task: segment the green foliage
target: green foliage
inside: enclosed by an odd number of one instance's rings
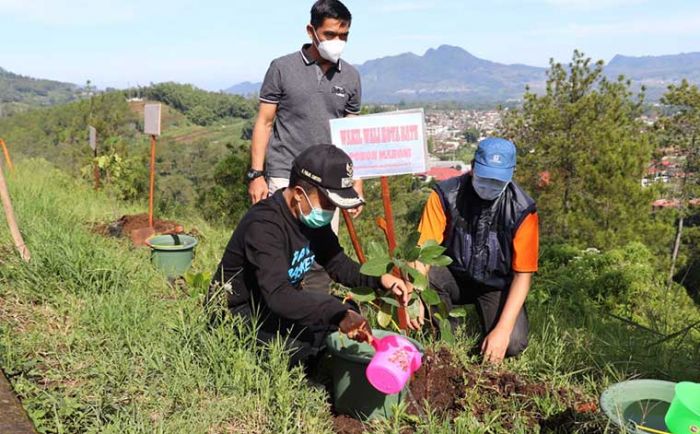
[[[433,308],[443,314],[439,319],[441,332],[444,327],[448,327],[446,306],[435,290],[430,286],[427,278],[411,264],[417,261],[427,266],[441,265],[446,266],[452,262],[451,258],[443,255],[446,249],[432,240],[428,240],[422,247],[417,245],[419,234],[413,231],[400,248],[395,251],[393,257],[383,253],[370,257],[366,263],[362,265],[360,272],[366,275],[378,277],[396,270],[405,282],[411,282],[415,289],[407,306],[409,317],[416,318],[419,313],[419,303],[421,302],[428,308]],[[397,315],[399,304],[392,296],[385,296],[376,294],[371,290],[364,289],[360,290],[351,290],[350,295],[356,301],[362,303],[368,303],[375,308],[378,324],[385,328],[392,324],[396,327],[398,320]],[[451,340],[451,328],[449,333],[441,333],[441,337],[446,340]]]
[[[198,200],[198,204],[201,214],[206,218],[212,221],[222,222],[229,226],[233,226],[246,212],[250,203],[245,176],[249,162],[249,155],[246,149],[242,147],[232,147],[227,157],[216,164],[213,171],[213,185],[201,191]]]
[[[660,146],[666,149],[673,149],[680,158],[681,176],[665,192],[667,196],[679,200],[680,208],[674,213],[676,218],[681,220],[680,231],[681,243],[679,267],[675,279],[688,287],[691,293],[700,299],[700,250],[698,242],[700,238],[700,212],[697,206],[691,206],[690,201],[700,197],[700,89],[684,80],[680,85],[671,85],[661,101],[665,106],[664,113],[655,124]]]
[[[624,244],[632,240],[656,239],[655,228],[650,227],[650,191],[642,189],[640,183],[651,157],[651,140],[639,118],[642,108],[643,94],[634,100],[629,82],[622,77],[609,81],[603,74],[602,60],[594,64],[580,52],[575,51],[568,68],[551,60],[545,95],[526,92],[522,109],[513,110],[505,117],[501,134],[514,140],[519,149],[516,179],[536,199],[542,223],[541,231],[544,238],[557,239],[587,246],[608,247]],[[539,177],[547,171],[551,181],[543,183]]]
[[[136,115],[130,110],[127,102],[120,92],[101,94],[91,98],[55,107],[32,110],[9,117],[0,119],[0,130],[11,151],[20,152],[22,156],[47,158],[57,166],[74,173],[91,161],[94,154],[88,144],[88,125],[94,126],[97,130],[99,152],[109,154],[115,151],[126,157],[126,148],[135,135]]]
[[[215,121],[229,117],[250,119],[256,114],[256,108],[253,101],[238,95],[233,95],[220,92],[208,92],[197,88],[191,85],[169,82],[151,85],[142,90],[145,97],[164,103],[182,112],[195,124],[204,126],[213,124]]]
[[[57,105],[69,102],[78,98],[79,90],[78,86],[73,84],[41,79],[37,79],[16,74],[10,72],[0,68],[0,117],[23,111],[31,107]]]

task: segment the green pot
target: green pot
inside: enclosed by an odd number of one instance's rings
[[[349,415],[362,420],[368,420],[381,417],[387,418],[392,416],[394,406],[399,404],[405,398],[408,382],[402,392],[391,395],[385,395],[373,387],[366,378],[365,372],[375,352],[371,345],[354,341],[336,332],[329,335],[326,340],[328,350],[332,357],[331,361],[333,382],[333,401],[336,412]],[[382,338],[389,335],[396,334],[388,331],[373,329],[373,335],[377,338]],[[408,338],[420,352],[424,352],[423,346],[414,339]]]
[[[665,381],[645,379],[627,381],[615,384],[606,389],[600,399],[601,407],[609,419],[616,425],[627,430],[626,432],[638,434],[649,434],[649,430],[643,430],[644,427],[664,432],[669,432],[664,420],[674,396],[674,390],[676,383]]]
[[[190,267],[194,256],[194,249],[198,242],[194,237],[183,235],[157,235],[146,240],[146,244],[151,248],[151,261],[156,267],[165,273],[167,277],[174,278],[184,275]]]
[[[680,382],[675,387],[675,395],[665,418],[666,425],[673,434],[696,434],[700,433],[700,384],[688,382]]]

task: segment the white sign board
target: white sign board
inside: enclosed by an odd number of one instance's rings
[[[425,130],[424,113],[422,109],[397,111],[364,116],[335,119],[330,121],[332,143],[346,152],[353,161],[355,178],[368,178],[397,175],[423,173],[427,171],[427,144]]]
[[[97,143],[97,135],[95,127],[89,126],[89,145],[93,151],[96,151]]]
[[[144,134],[159,136],[161,133],[161,104],[145,104],[144,109]]]

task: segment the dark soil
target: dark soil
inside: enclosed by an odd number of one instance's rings
[[[451,419],[459,413],[467,411],[483,422],[489,419],[489,414],[495,409],[507,410],[514,408],[519,409],[512,419],[500,421],[506,430],[513,428],[513,420],[524,421],[535,430],[538,425],[542,432],[581,433],[599,433],[603,431],[599,421],[595,416],[598,411],[597,399],[574,389],[559,388],[527,379],[515,373],[501,370],[495,367],[474,364],[465,367],[445,348],[440,348],[437,352],[427,351],[423,360],[423,365],[413,378],[410,387],[415,401],[409,400],[409,413],[421,416],[425,402],[429,403],[429,408],[443,417]],[[561,413],[545,418],[537,407],[536,398],[551,397],[567,408]]]
[[[362,422],[356,419],[346,415],[335,415],[333,419],[334,431],[339,434],[361,434],[365,431],[364,426]]]
[[[96,224],[93,227],[94,232],[105,236],[122,237],[130,237],[132,230],[149,227],[148,214],[144,213],[135,215],[125,215],[115,221],[110,223]],[[156,233],[166,234],[169,233],[183,233],[183,227],[177,223],[172,221],[154,219],[154,228]]]

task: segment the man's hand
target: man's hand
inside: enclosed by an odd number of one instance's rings
[[[250,181],[248,188],[249,196],[253,205],[260,201],[268,197],[269,191],[267,183],[263,176],[260,176]]]
[[[405,282],[401,279],[396,277],[391,274],[385,274],[380,277],[380,282],[382,286],[386,289],[391,291],[397,297],[399,301],[402,305],[406,306],[410,300],[410,295],[413,290],[413,286],[410,282]]]
[[[487,362],[494,363],[500,363],[504,359],[510,340],[510,332],[501,328],[496,327],[486,336],[482,344],[481,349],[482,354]]]
[[[358,179],[353,182],[353,187],[357,193],[360,197],[364,197],[363,192],[363,179]],[[348,212],[353,218],[357,218],[362,212],[364,208],[364,205],[348,210]]]
[[[339,324],[340,331],[348,335],[348,337],[359,342],[364,342],[371,343],[373,338],[371,329],[367,321],[363,316],[351,309],[349,309]]]
[[[424,324],[425,308],[420,298],[417,298],[415,302],[419,304],[419,314],[417,318],[411,318],[408,324],[408,328],[411,330],[416,330],[416,331],[420,330]]]

